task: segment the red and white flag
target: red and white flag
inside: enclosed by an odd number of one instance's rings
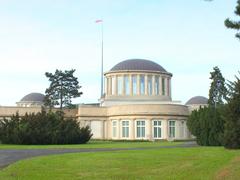
[[[104,21],[100,19],[99,19],[94,22],[96,23],[100,23]]]

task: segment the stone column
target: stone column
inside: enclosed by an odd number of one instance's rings
[[[128,95],[132,96],[133,94],[132,80],[132,76],[133,75],[129,74],[129,88],[130,94]]]
[[[140,95],[140,76],[141,75],[137,74],[137,95]]]
[[[168,91],[167,78],[164,79],[165,85],[165,96],[168,96]]]
[[[131,119],[133,120],[130,120],[129,129],[130,135],[130,139],[134,140],[135,138],[135,119]]]
[[[152,127],[152,119],[149,119],[147,120],[148,124],[148,135],[149,136],[145,137],[152,141],[153,140]]]
[[[156,76],[154,75],[152,75],[152,95],[154,95],[154,97],[157,93],[155,91],[155,80]]]
[[[162,95],[162,76],[159,76],[159,95]]]
[[[122,84],[123,82],[122,87],[122,95],[126,95],[125,88],[125,75],[123,73],[122,78]]]
[[[144,79],[145,89],[145,95],[148,95],[148,76],[146,75],[144,75]]]
[[[117,84],[118,79],[117,81],[117,76],[115,74],[115,95],[117,95],[117,86],[118,82]]]
[[[117,139],[121,139],[121,120],[119,118],[117,121]]]

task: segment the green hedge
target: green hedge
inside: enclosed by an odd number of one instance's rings
[[[74,119],[64,119],[61,113],[57,113],[49,112],[42,111],[42,112],[35,114],[27,114],[23,117],[19,117],[18,113],[10,118],[12,119],[5,119],[0,122],[0,141],[5,144],[64,144],[82,144],[88,142],[92,136],[90,128],[88,126],[84,127],[80,127],[78,122]]]

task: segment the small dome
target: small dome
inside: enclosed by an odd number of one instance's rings
[[[133,70],[138,71],[136,70],[149,71],[154,71],[167,72],[162,66],[152,61],[143,59],[130,59],[121,62],[115,65],[110,71],[112,71]]]
[[[185,105],[189,105],[200,104],[208,104],[208,99],[206,97],[200,96],[197,96],[193,97],[187,101]]]
[[[43,102],[45,97],[43,94],[39,93],[31,93],[23,97],[20,101],[21,102]]]

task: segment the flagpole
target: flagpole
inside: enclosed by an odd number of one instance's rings
[[[100,100],[103,96],[103,21],[101,24],[101,35],[102,41],[101,46],[102,44],[101,51],[101,93]]]
[[[99,19],[94,22],[99,23],[101,23],[101,89],[100,100],[103,96],[103,20],[101,19]]]

